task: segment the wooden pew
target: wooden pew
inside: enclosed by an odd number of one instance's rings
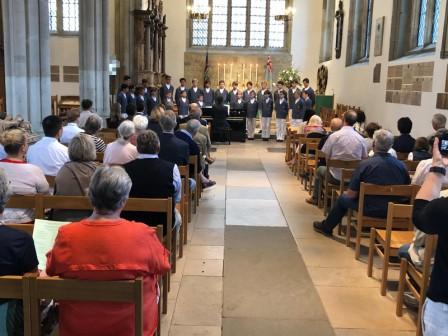
[[[200,177],[199,179],[198,167],[198,163],[197,156],[190,156],[189,159],[189,165],[192,165],[194,168],[194,175],[192,178],[196,180],[196,188],[194,192],[193,199],[192,204],[193,202],[193,212],[195,215],[197,211],[197,207],[199,203],[199,192],[200,184],[202,183]]]

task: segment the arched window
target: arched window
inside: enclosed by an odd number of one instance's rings
[[[207,17],[196,16],[190,19],[190,47],[202,47],[206,46],[214,48],[234,47],[235,48],[258,48],[287,49],[286,38],[287,33],[285,21],[276,20],[275,16],[280,15],[284,15],[288,0],[191,0],[191,6],[196,13],[207,13],[209,8],[210,10]]]
[[[373,0],[351,0],[350,4],[349,19],[349,26],[347,44],[347,58],[346,62],[347,66],[358,63],[368,62],[369,58],[370,48],[371,32],[373,9]]]
[[[323,0],[322,25],[322,30],[321,41],[319,62],[324,62],[328,61],[332,59],[333,41],[334,28],[335,14],[335,0]]]

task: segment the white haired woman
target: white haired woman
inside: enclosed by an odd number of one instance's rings
[[[59,276],[63,278],[110,281],[135,279],[141,275],[144,279],[143,292],[144,308],[143,321],[144,335],[153,335],[157,328],[158,319],[157,296],[157,282],[159,277],[170,269],[167,251],[158,239],[155,229],[142,223],[128,221],[120,217],[122,211],[127,201],[132,185],[131,179],[121,167],[104,166],[97,169],[92,177],[88,195],[94,210],[92,215],[84,220],[66,225],[60,228],[53,247],[47,255],[47,264],[46,273],[51,276]],[[59,319],[60,335],[134,335],[134,304],[122,303],[65,302],[60,302]]]
[[[137,136],[147,130],[148,126],[148,119],[146,116],[142,115],[137,115],[133,117],[133,121],[135,128],[135,133],[132,137],[131,139],[131,143],[135,146],[137,145]]]
[[[119,126],[117,130],[120,136],[117,140],[107,145],[104,156],[103,163],[109,165],[122,165],[132,161],[137,158],[138,154],[136,147],[130,142],[131,138],[135,133],[135,127],[133,122],[128,120],[124,120]]]

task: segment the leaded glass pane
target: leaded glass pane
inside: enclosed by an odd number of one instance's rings
[[[426,17],[427,13],[427,0],[421,0],[420,11],[418,34],[417,46],[422,47],[424,46],[425,38]]]
[[[231,46],[235,46],[242,47],[246,45],[246,31],[247,9],[247,0],[232,0],[231,14]]]
[[[206,46],[208,42],[208,19],[192,19],[192,46]],[[208,0],[194,0],[192,4],[192,13],[208,13]]]
[[[275,18],[276,15],[284,15],[285,11],[286,1],[284,0],[271,0],[270,3],[269,31],[269,42],[268,44],[270,48],[284,48],[284,41],[285,25],[284,21],[276,21]]]
[[[57,30],[57,1],[55,0],[49,0],[48,4],[49,8],[49,30],[52,32],[56,32]]]
[[[211,46],[226,46],[227,42],[227,24],[228,18],[227,20],[228,10],[228,0],[213,0],[212,11],[212,37]]]
[[[63,31],[70,32],[75,32],[79,31],[79,5],[78,0],[62,0],[62,22],[63,28],[62,26]]]
[[[432,39],[432,43],[437,43],[438,34],[439,26],[440,9],[441,5],[441,0],[435,0],[434,9],[434,19],[433,24]]]
[[[265,47],[265,40],[266,18],[266,0],[251,1],[250,16],[250,47]]]

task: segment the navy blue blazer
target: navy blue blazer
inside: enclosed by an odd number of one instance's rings
[[[190,88],[187,93],[188,99],[190,102],[191,103],[196,103],[197,101],[198,96],[203,93],[202,89],[201,89],[198,87],[196,91],[196,92],[192,89],[194,88]]]
[[[281,104],[279,99],[275,102],[276,118],[279,119],[286,119],[286,118],[288,114],[288,103],[286,98],[285,97],[282,103]]]
[[[124,92],[120,91],[117,95],[117,104],[118,102],[121,106],[121,114],[126,114],[128,101],[127,96]]]
[[[273,101],[271,97],[267,103],[265,98],[262,98],[261,103],[261,111],[262,117],[266,118],[270,118],[272,117],[273,109]]]
[[[187,97],[185,104],[180,98],[178,105],[178,115],[181,116],[187,116],[189,113],[189,101]]]
[[[250,99],[246,104],[247,118],[256,118],[258,111],[258,103],[256,99],[255,99],[253,103],[250,102]]]

